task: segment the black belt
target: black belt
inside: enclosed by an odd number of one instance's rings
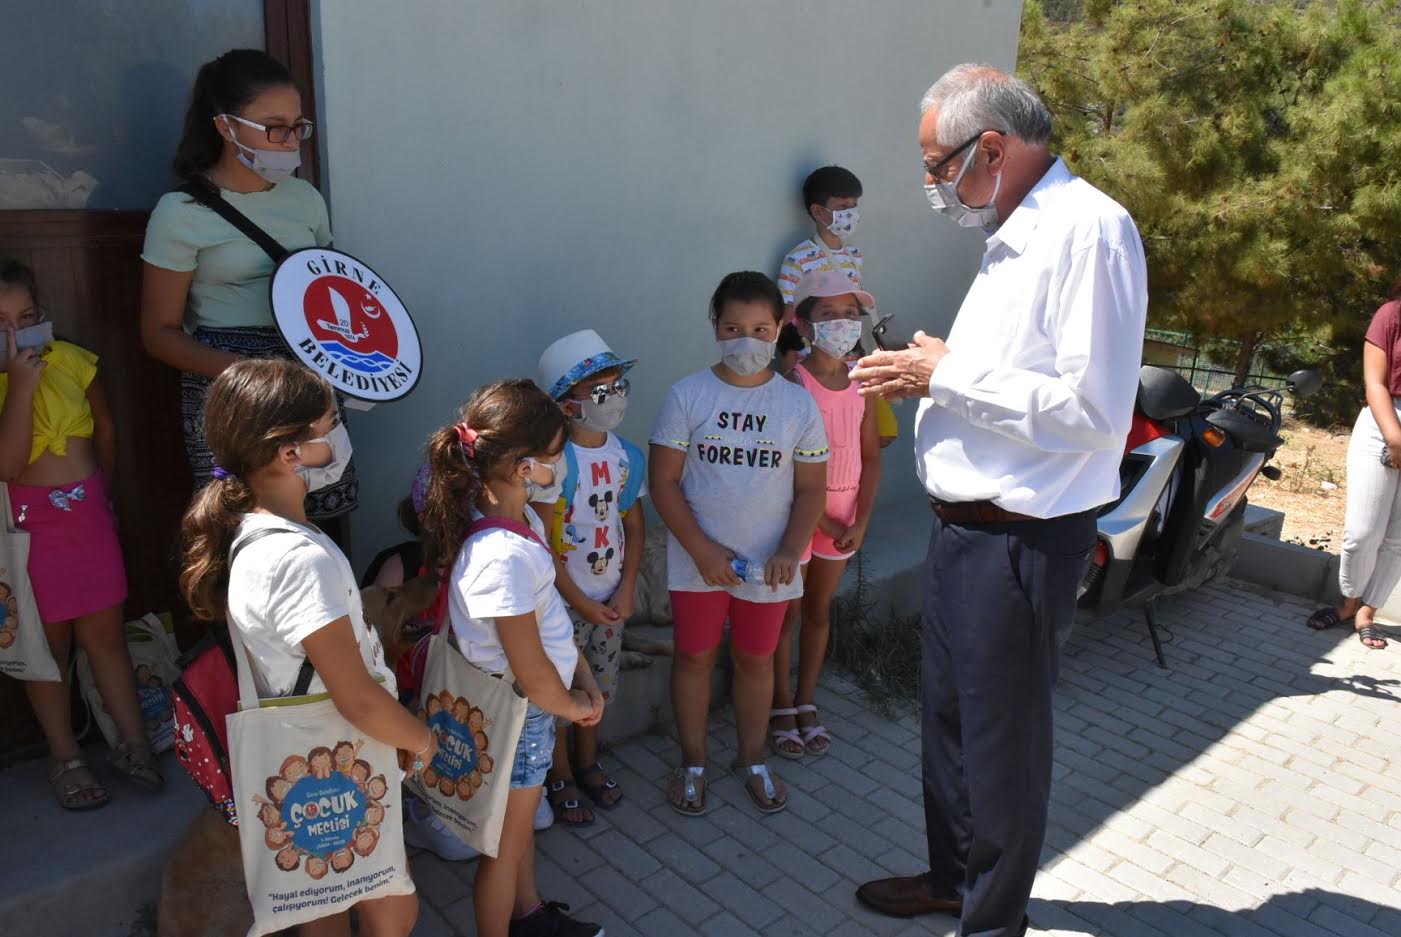
[[[947,524],[958,525],[1014,523],[1039,520],[1031,516],[1006,510],[990,501],[962,502],[957,503],[945,502],[930,498],[931,508],[941,521]]]

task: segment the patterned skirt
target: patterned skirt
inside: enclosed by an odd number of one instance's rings
[[[212,478],[213,457],[203,437],[203,415],[205,399],[213,379],[199,374],[181,372],[181,407],[183,437],[197,492]],[[199,328],[192,335],[196,340],[211,348],[252,358],[294,358],[276,330],[271,328]],[[347,514],[358,506],[358,482],[355,465],[352,459],[338,483],[309,493],[305,502],[308,519],[328,519]],[[345,407],[338,395],[342,421],[346,419]]]

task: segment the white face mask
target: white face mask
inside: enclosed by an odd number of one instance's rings
[[[535,503],[556,503],[561,496],[564,478],[561,468],[562,459],[552,463],[545,462],[526,456],[523,461],[528,462],[533,467],[542,467],[551,471],[552,480],[543,486],[527,476],[525,483],[527,497],[528,501]]]
[[[812,322],[814,335],[813,345],[824,352],[838,359],[844,358],[859,341],[862,334],[862,326],[859,320],[849,319]]]
[[[828,231],[839,238],[845,240],[851,237],[860,219],[860,214],[858,206],[847,209],[832,212],[832,221],[827,227]]]
[[[228,123],[232,141],[238,150],[237,157],[242,164],[265,180],[273,184],[280,183],[290,177],[300,166],[300,150],[265,150],[248,147],[238,141],[234,124],[243,120],[235,115],[223,115]]]
[[[614,394],[605,398],[601,404],[591,399],[576,401],[580,406],[580,414],[573,419],[586,429],[597,432],[611,432],[623,421],[627,405],[627,397]]]
[[[302,458],[302,446],[313,443],[326,444],[331,450],[331,460],[324,465],[318,466],[301,465],[296,469],[306,482],[309,491],[315,491],[332,485],[339,481],[351,458],[353,448],[344,424],[338,424],[324,436],[315,438],[297,446],[295,450],[298,458]]]
[[[29,348],[42,349],[52,344],[54,340],[52,322],[44,321],[31,326],[15,331],[15,339],[17,348],[21,350]]]
[[[758,373],[768,366],[773,359],[776,342],[767,342],[753,337],[741,337],[732,339],[717,341],[721,355],[722,364],[740,376],[751,376]]]
[[[1000,226],[995,199],[1000,191],[1001,173],[995,179],[994,191],[987,204],[979,208],[968,207],[958,195],[957,190],[965,174],[973,163],[976,153],[976,148],[965,159],[953,182],[938,182],[924,187],[928,200],[935,211],[950,218],[962,227],[980,227],[990,235]]]

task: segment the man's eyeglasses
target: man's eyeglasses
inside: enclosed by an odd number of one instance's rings
[[[291,126],[283,125],[266,125],[243,118],[236,115],[226,114],[225,118],[237,121],[242,124],[264,132],[268,141],[274,144],[282,144],[295,137],[298,141],[305,141],[313,135],[314,125],[311,120],[301,119]]]
[[[630,382],[623,377],[611,383],[598,385],[587,390],[585,399],[591,400],[597,405],[601,405],[611,396],[617,396],[621,398],[626,398],[630,390]]]
[[[1000,131],[990,130],[982,130],[951,151],[942,159],[931,166],[927,163],[924,164],[924,172],[931,177],[938,180],[944,167],[970,146],[978,141],[985,133],[992,132],[1000,133]]]

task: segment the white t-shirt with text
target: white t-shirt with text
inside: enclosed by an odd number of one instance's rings
[[[671,389],[662,407],[650,442],[687,453],[680,488],[697,522],[706,535],[750,562],[763,564],[778,550],[789,521],[794,495],[794,463],[821,463],[828,460],[828,443],[818,407],[810,393],[774,373],[764,385],[748,388],[729,385],[708,368],[682,379]],[[668,586],[670,590],[695,592],[718,591],[705,583],[687,551],[673,536],[668,543]],[[727,590],[737,598],[758,603],[785,601],[802,596],[802,580],[797,576],[792,583],[775,591],[763,583],[745,583]]]
[[[604,602],[612,598],[620,583],[625,546],[620,504],[624,487],[631,472],[645,472],[645,465],[630,465],[622,444],[614,434],[609,433],[604,445],[594,448],[583,447],[571,441],[567,445],[573,449],[578,471],[577,486],[564,518],[562,542],[564,559],[571,578],[584,594],[595,601]],[[645,481],[638,493],[638,499],[646,495]]]

